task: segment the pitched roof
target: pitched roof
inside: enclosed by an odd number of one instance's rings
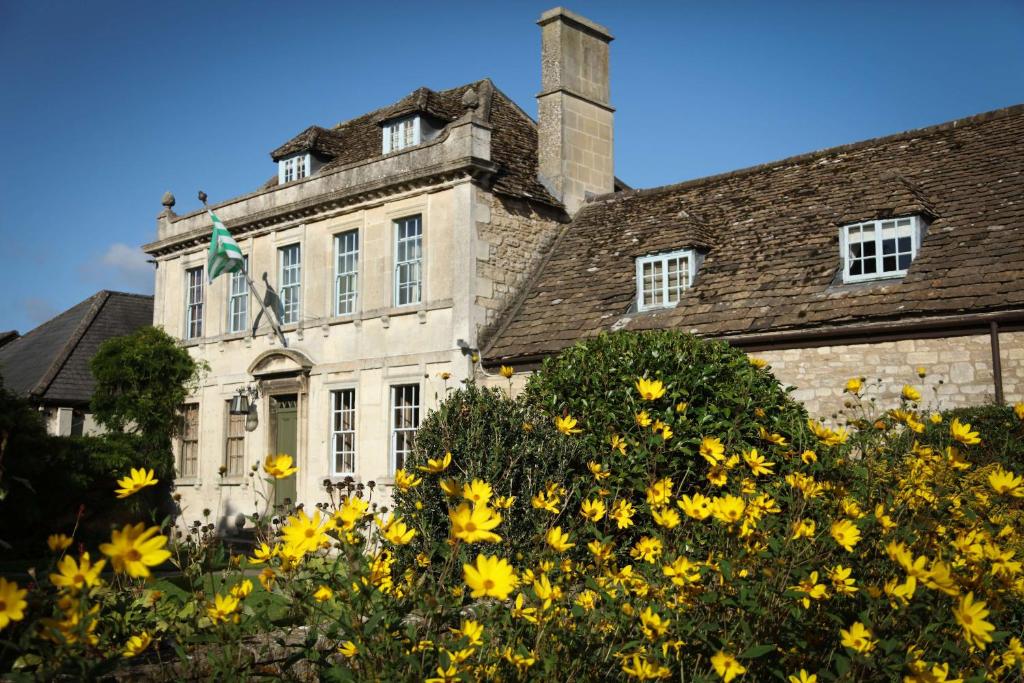
[[[141,295],[103,290],[62,313],[0,349],[0,375],[6,388],[43,403],[70,405],[87,403],[91,398],[95,384],[88,364],[102,342],[112,337],[127,334],[143,326],[153,324],[153,297]]]
[[[1024,308],[1024,104],[932,127],[811,153],[742,170],[665,187],[603,195],[586,204],[569,225],[484,352],[490,363],[554,353],[580,338],[613,328],[674,328],[717,337],[1000,310]],[[932,223],[905,278],[843,286],[837,227],[858,220],[923,213]],[[694,284],[675,308],[645,313],[630,312],[636,296],[635,259],[639,256],[693,246],[708,249]]]
[[[423,87],[390,105],[328,128],[312,125],[270,153],[275,161],[293,154],[310,151],[326,162],[319,172],[382,156],[382,122],[411,113],[426,113],[442,124],[450,123],[467,113],[462,97],[472,88],[479,96],[479,115],[492,126],[491,145],[492,160],[500,167],[492,185],[495,191],[506,195],[539,201],[556,206],[562,206],[537,179],[538,159],[537,127],[535,122],[487,79],[446,90],[434,91]],[[273,177],[263,187],[273,187],[278,181]]]
[[[0,347],[2,347],[8,343],[15,340],[19,337],[19,333],[15,330],[6,331],[0,332]]]

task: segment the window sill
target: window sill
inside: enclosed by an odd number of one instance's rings
[[[199,488],[203,481],[197,477],[177,477],[174,481],[175,488],[190,487],[195,488]]]
[[[221,486],[228,486],[232,487],[243,486],[248,485],[243,474],[242,476],[222,477],[218,484]]]

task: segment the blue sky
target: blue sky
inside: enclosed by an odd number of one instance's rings
[[[103,288],[150,293],[153,273],[137,247],[153,239],[162,193],[172,190],[180,213],[196,208],[198,188],[217,201],[252,190],[276,172],[267,153],[309,124],[330,125],[387,104],[422,86],[446,88],[487,76],[533,115],[539,83],[539,30],[534,20],[555,2],[324,3],[244,2],[65,2],[0,0],[0,140],[7,157],[0,165],[0,283],[4,292],[0,330],[15,328],[23,332]],[[929,2],[576,2],[566,6],[611,28],[617,175],[635,187],[649,187],[725,171],[816,149],[936,123],[1024,101],[1024,3],[1019,1]]]

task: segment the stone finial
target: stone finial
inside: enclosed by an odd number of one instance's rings
[[[161,201],[161,203],[167,210],[172,209],[176,202],[174,195],[169,191],[168,191],[163,194]]]
[[[471,87],[466,90],[461,101],[465,109],[474,110],[480,105],[480,99],[475,89]]]

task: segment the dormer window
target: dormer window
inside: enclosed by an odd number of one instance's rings
[[[920,244],[922,221],[916,216],[900,218],[868,221],[840,227],[840,247],[843,258],[843,283],[900,277],[906,274]]]
[[[283,184],[304,178],[310,175],[311,169],[311,159],[309,154],[299,154],[279,161],[279,182]]]
[[[389,121],[383,127],[383,153],[385,154],[398,151],[407,147],[420,144],[421,140],[421,117],[416,115],[406,117]]]
[[[672,252],[641,257],[636,260],[637,296],[637,307],[639,311],[675,306],[679,301],[684,291],[692,286],[694,274],[698,266],[699,254],[691,248]]]

